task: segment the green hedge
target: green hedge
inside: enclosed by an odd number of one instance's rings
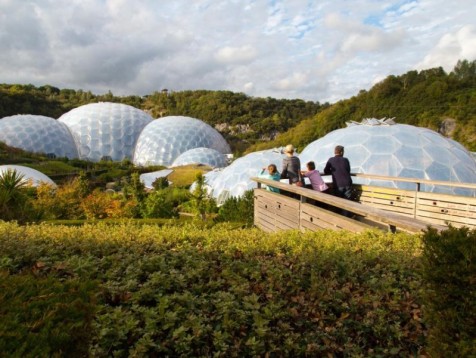
[[[67,351],[48,334],[46,327],[57,327],[74,348],[78,337],[83,341],[82,348],[92,356],[191,356],[195,357],[222,356],[238,357],[259,356],[363,356],[367,357],[414,356],[424,352],[426,330],[421,318],[420,277],[417,273],[421,244],[420,237],[403,234],[393,235],[374,231],[358,234],[325,231],[304,234],[292,231],[269,235],[257,229],[241,229],[223,223],[208,229],[194,225],[172,226],[132,225],[126,222],[117,225],[87,224],[77,227],[42,225],[20,226],[13,223],[0,223],[0,270],[8,273],[8,283],[3,288],[12,321],[17,317],[23,324],[4,327],[19,339],[11,341],[0,334],[0,340],[6,355],[43,355],[33,346],[22,347],[23,341],[29,341],[29,299],[18,287],[26,286],[32,297],[51,297],[52,304],[41,307],[45,330],[36,343],[46,355]],[[89,282],[98,282],[93,297],[90,294]],[[62,301],[61,311],[53,309]],[[95,312],[91,323],[89,313]]]
[[[449,229],[439,233],[435,230],[431,229],[424,235],[423,276],[425,282],[424,307],[425,305],[424,316],[429,326],[428,345],[428,350],[433,357],[476,357],[476,230],[474,229],[449,227]]]
[[[91,337],[95,305],[94,298],[97,292],[97,286],[93,281],[52,277],[43,277],[40,273],[43,267],[41,262],[37,262],[32,268],[33,272],[11,275],[4,271],[0,271],[0,356],[9,357],[49,357],[54,356],[83,357],[88,355],[89,347],[87,343]]]

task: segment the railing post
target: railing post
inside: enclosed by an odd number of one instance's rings
[[[418,197],[418,193],[419,193],[421,188],[421,184],[420,182],[416,182],[416,188],[414,202],[414,218],[418,217],[417,216],[417,209]]]

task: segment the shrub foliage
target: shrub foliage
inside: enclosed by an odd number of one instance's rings
[[[426,284],[425,297],[425,316],[429,326],[428,351],[435,357],[467,357],[474,356],[476,349],[476,230],[450,227],[448,230],[438,233],[434,229],[430,229],[424,236],[423,275]]]
[[[1,324],[0,343],[6,356],[25,355],[28,351],[21,342],[34,334],[36,318],[28,315],[28,298],[22,291],[32,292],[30,297],[43,300],[42,327],[58,326],[65,340],[75,343],[76,335],[89,329],[90,335],[80,336],[90,356],[297,356],[416,356],[422,352],[426,331],[421,319],[420,278],[417,273],[421,242],[418,237],[404,234],[394,235],[371,231],[361,234],[326,232],[304,234],[292,231],[275,234],[266,234],[256,229],[239,229],[228,224],[220,224],[207,229],[197,225],[169,226],[136,225],[132,221],[115,225],[100,223],[75,227],[42,225],[20,226],[14,223],[0,223],[0,267],[5,283],[2,287],[4,300],[8,301],[8,312],[14,312],[15,324]],[[34,343],[34,356],[64,355],[64,346],[45,332]],[[91,299],[89,282],[96,282],[95,301]],[[7,331],[15,335],[17,343],[9,343]],[[62,300],[64,292],[73,293]],[[61,310],[54,309],[61,300]],[[91,311],[95,316],[89,321]]]

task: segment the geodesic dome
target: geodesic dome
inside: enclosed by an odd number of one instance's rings
[[[141,174],[140,177],[140,181],[143,183],[145,187],[149,189],[153,189],[153,184],[155,180],[159,178],[166,177],[174,171],[169,169],[165,169],[163,170]]]
[[[245,191],[253,189],[257,187],[257,183],[250,180],[251,177],[257,177],[261,171],[263,167],[267,167],[270,164],[275,164],[280,172],[284,156],[279,149],[271,149],[273,150],[258,151],[237,159],[231,164],[225,168],[214,178],[208,183],[211,188],[211,195],[216,198],[219,205],[229,197],[239,197],[243,195]]]
[[[339,129],[332,132],[308,145],[299,156],[303,167],[309,161],[315,161],[317,171],[322,171],[329,157],[334,156],[334,146],[339,145],[345,146],[345,156],[350,160],[351,172],[388,176],[470,183],[476,183],[476,162],[462,145],[429,129],[402,124],[396,124],[392,121],[370,119],[357,123],[350,123],[347,128]],[[353,180],[363,184],[387,186],[411,190],[415,190],[415,185],[411,183],[389,182],[370,180],[361,181]],[[441,186],[435,187],[422,185],[422,190],[461,195],[470,195],[468,190]]]
[[[78,158],[78,152],[76,144],[70,131],[65,124],[49,117],[38,115],[15,115],[0,119],[0,140],[9,146],[19,148],[31,152],[48,154],[52,154],[57,157]]]
[[[49,177],[42,173],[34,169],[28,167],[16,165],[2,165],[0,168],[0,177],[9,170],[15,170],[18,174],[23,175],[23,180],[36,187],[41,183],[45,183],[55,187],[57,186]]]
[[[126,158],[132,159],[135,146],[140,133],[147,124],[152,121],[152,117],[143,111],[128,105],[116,103],[102,102],[84,105],[74,109],[62,115],[59,120],[67,125],[70,129],[77,141],[80,159],[89,160],[96,162],[106,158],[115,161],[120,161]]]
[[[202,147],[214,149],[219,152],[224,154],[232,152],[228,144],[219,132],[209,125],[202,121],[194,118],[181,116],[170,116],[157,119],[147,125],[139,136],[135,150],[133,162],[136,165],[162,165],[167,166],[171,165],[176,158],[183,153],[191,149]]]
[[[191,149],[179,155],[173,162],[171,166],[172,167],[182,166],[192,164],[200,164],[207,165],[213,168],[221,168],[227,166],[227,159],[225,155],[214,149],[208,148],[200,147]]]

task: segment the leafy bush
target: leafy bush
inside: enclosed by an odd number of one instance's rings
[[[248,190],[250,191],[246,191],[242,197],[232,197],[227,199],[224,203],[219,209],[218,214],[217,221],[227,221],[242,222],[249,226],[252,226],[254,222],[254,194],[253,190]]]
[[[32,267],[35,271],[31,274],[10,275],[0,270],[0,318],[0,350],[2,356],[21,357],[47,357],[56,356],[79,357],[88,356],[88,342],[92,335],[92,322],[94,315],[95,303],[93,299],[97,288],[95,283],[87,280],[67,279],[56,277],[41,277],[41,272],[45,267],[42,262],[38,262]],[[59,265],[53,269],[57,277],[65,273]]]
[[[211,228],[194,225],[167,226],[133,225],[129,222],[107,225],[102,223],[72,227],[41,225],[22,226],[0,222],[0,270],[8,272],[12,280],[20,279],[27,272],[38,272],[39,285],[48,287],[38,295],[61,291],[62,280],[98,281],[97,306],[92,324],[90,339],[85,341],[90,356],[215,356],[358,357],[417,356],[423,352],[426,331],[421,321],[421,304],[418,290],[421,285],[420,277],[416,274],[421,247],[420,237],[371,231],[361,234],[324,231],[303,234],[294,230],[269,235],[257,229],[237,229],[236,225],[218,224]],[[27,318],[28,298],[18,292],[7,298],[12,302],[7,310]],[[66,316],[64,333],[74,342],[76,333],[72,333]],[[47,335],[42,335],[36,345],[49,346]],[[69,313],[76,319],[85,311]],[[20,326],[11,327],[12,334],[21,330]],[[45,318],[49,317],[50,309],[44,306]],[[68,309],[74,305],[65,297]]]
[[[455,228],[450,226],[448,230],[439,233],[433,229],[429,229],[425,234],[423,240],[425,245],[423,256],[423,277],[426,285],[425,296],[425,319],[429,324],[428,351],[435,357],[469,357],[475,354],[476,344],[476,229],[470,230],[466,228]]]
[[[166,190],[155,190],[147,195],[147,197],[145,198],[142,210],[142,216],[145,218],[169,218],[178,217],[178,212],[172,201],[168,199],[168,195]]]

